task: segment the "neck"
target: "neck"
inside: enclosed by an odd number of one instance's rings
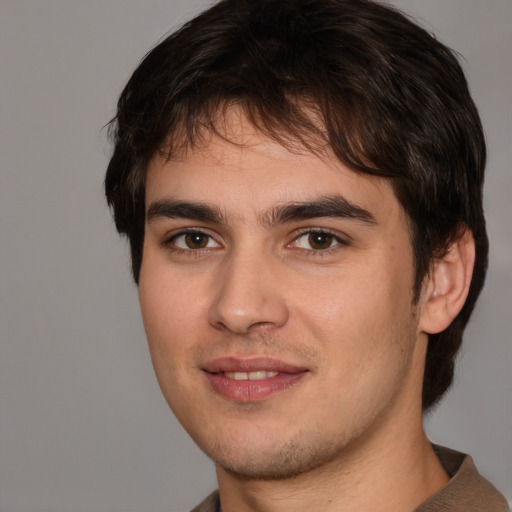
[[[343,512],[356,510],[377,512],[393,510],[397,512],[409,512],[417,507],[446,484],[448,477],[422,430],[421,435],[414,440],[397,445],[393,443],[365,448],[363,456],[347,453],[330,464],[290,479],[273,481],[249,480],[230,473],[219,467],[217,469],[222,508],[222,512],[298,512],[315,510]]]

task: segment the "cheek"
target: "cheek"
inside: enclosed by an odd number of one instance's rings
[[[165,267],[150,265],[151,261],[148,257],[147,265],[142,267],[139,285],[139,298],[144,326],[153,364],[159,383],[167,399],[169,389],[175,386],[169,386],[169,380],[179,380],[182,371],[189,365],[185,362],[189,359],[188,353],[193,343],[192,335],[199,327],[197,309],[199,305],[193,294],[194,288],[190,282],[175,275],[171,276]]]
[[[303,280],[298,290],[296,304],[296,316],[311,336],[323,345],[327,361],[336,361],[339,378],[353,383],[355,379],[354,375],[359,375],[363,372],[375,372],[403,364],[404,354],[412,350],[415,341],[414,314],[412,303],[411,281],[408,274],[393,266],[393,262],[380,261],[362,268],[356,265],[328,278],[318,280],[313,284]]]
[[[187,371],[193,364],[192,350],[193,346],[193,334],[197,335],[198,326],[197,319],[197,312],[193,309],[198,305],[191,294],[192,288],[175,276],[169,277],[164,270],[160,271],[150,268],[142,270],[139,285],[139,297],[143,321],[152,361],[156,376],[163,394],[170,407],[176,414],[193,399],[195,382],[190,382]]]
[[[171,272],[167,264],[161,264],[149,255],[142,267],[139,284],[139,298],[144,324],[151,344],[154,337],[161,338],[167,338],[171,335],[176,338],[182,339],[182,333],[191,331],[191,326],[197,326],[199,312],[203,306],[199,293],[200,287],[193,275],[182,275],[177,272]]]
[[[389,283],[386,275],[378,275],[369,268],[351,265],[319,277],[302,277],[298,283],[294,295],[298,300],[294,301],[298,319],[303,319],[311,332],[316,332],[323,338],[344,340],[358,333],[360,338],[378,327],[379,322],[386,321],[387,305],[396,298],[390,296]]]

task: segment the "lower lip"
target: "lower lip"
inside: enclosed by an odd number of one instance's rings
[[[276,376],[258,380],[237,380],[229,378],[221,373],[213,373],[205,372],[205,374],[215,392],[222,396],[231,400],[242,402],[255,402],[263,400],[275,394],[290,388],[295,385],[304,378],[307,371],[295,373],[280,373]]]

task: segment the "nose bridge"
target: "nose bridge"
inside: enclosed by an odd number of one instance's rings
[[[215,283],[216,291],[215,297],[210,307],[209,318],[211,324],[238,333],[247,333],[254,326],[280,327],[286,323],[289,313],[285,298],[280,291],[281,287],[279,260],[268,253],[263,248],[249,246],[233,249],[223,262]]]

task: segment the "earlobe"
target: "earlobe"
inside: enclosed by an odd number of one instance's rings
[[[424,295],[419,327],[424,333],[433,334],[438,333],[447,328],[463,307],[468,294],[473,271],[475,256],[475,243],[471,232],[467,227],[462,230],[460,235],[450,246],[445,255],[435,261],[428,282],[424,284]]]

